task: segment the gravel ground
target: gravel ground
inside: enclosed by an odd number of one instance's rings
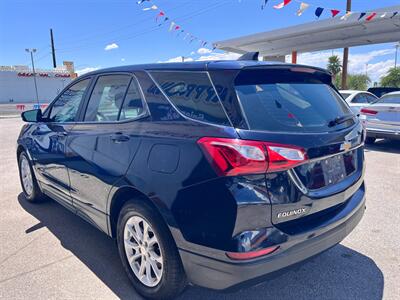
[[[140,299],[130,285],[119,261],[114,241],[56,203],[51,201],[38,205],[29,204],[23,199],[18,179],[15,152],[16,139],[22,123],[17,119],[0,119],[0,203],[1,207],[0,228],[0,299]],[[234,293],[219,293],[200,288],[189,287],[180,299],[394,299],[400,299],[400,142],[380,141],[366,150],[367,209],[363,219],[357,228],[340,244],[319,256],[276,278],[265,282],[260,285]]]

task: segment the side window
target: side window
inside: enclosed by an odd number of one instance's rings
[[[127,88],[131,77],[130,75],[105,75],[99,77],[92,92],[85,114],[84,121],[105,122],[118,120],[119,113],[124,97]]]
[[[366,96],[368,103],[372,103],[378,100],[377,99],[377,98],[369,94],[366,94]]]
[[[205,122],[228,126],[230,125],[229,121],[210,81],[206,73],[202,72],[153,72],[151,73],[169,99],[180,112],[189,118]]]
[[[140,90],[138,84],[138,82],[133,78],[131,82],[125,98],[123,104],[120,114],[119,120],[125,120],[132,119],[136,118],[144,113],[144,109],[141,95]]]
[[[50,121],[55,122],[74,122],[76,117],[79,106],[83,98],[85,92],[90,82],[90,79],[86,79],[81,81],[80,81],[72,86],[61,95],[58,98],[52,105],[49,117]]]
[[[368,103],[367,98],[366,99],[365,94],[357,94],[352,101],[352,103]]]

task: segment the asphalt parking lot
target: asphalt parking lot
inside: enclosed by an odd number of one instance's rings
[[[0,122],[0,251],[0,299],[140,299],[131,286],[122,268],[114,241],[55,202],[49,201],[38,205],[30,204],[23,199],[19,183],[15,153],[16,138],[22,123],[18,118],[2,118]],[[366,149],[367,210],[363,219],[357,228],[340,244],[296,268],[260,285],[234,293],[219,293],[199,288],[189,287],[180,299],[395,299],[400,299],[400,142],[381,141]]]

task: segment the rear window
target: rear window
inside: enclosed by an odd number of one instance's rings
[[[352,114],[346,103],[334,89],[328,84],[330,77],[323,74],[312,74],[312,71],[304,73],[291,72],[287,70],[252,70],[250,71],[244,71],[235,79],[235,88],[248,122],[250,129],[259,130],[289,132],[299,131],[304,132],[324,132],[341,129],[354,124],[353,118],[343,118]],[[336,123],[332,121],[342,118],[347,121]]]
[[[400,94],[396,95],[386,95],[381,98],[377,103],[395,104],[400,104]]]
[[[200,121],[210,123],[227,126],[230,125],[229,121],[223,108],[208,77],[207,73],[201,72],[185,72],[178,71],[174,72],[152,72],[151,74],[172,103],[181,113],[189,118]]]

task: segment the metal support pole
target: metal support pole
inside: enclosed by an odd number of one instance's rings
[[[30,53],[32,66],[33,76],[35,89],[36,97],[36,101],[38,105],[40,105],[39,102],[38,91],[36,77],[36,73],[34,64],[33,53],[36,52],[36,49],[24,49],[27,50],[25,51]]]
[[[342,80],[341,89],[347,89],[347,82],[348,64],[349,48],[345,47],[343,50],[343,55],[342,76]],[[346,6],[346,10],[347,12],[351,11],[351,0],[347,0]]]
[[[295,51],[292,51],[292,63],[295,64],[297,63],[297,51],[293,50]]]

